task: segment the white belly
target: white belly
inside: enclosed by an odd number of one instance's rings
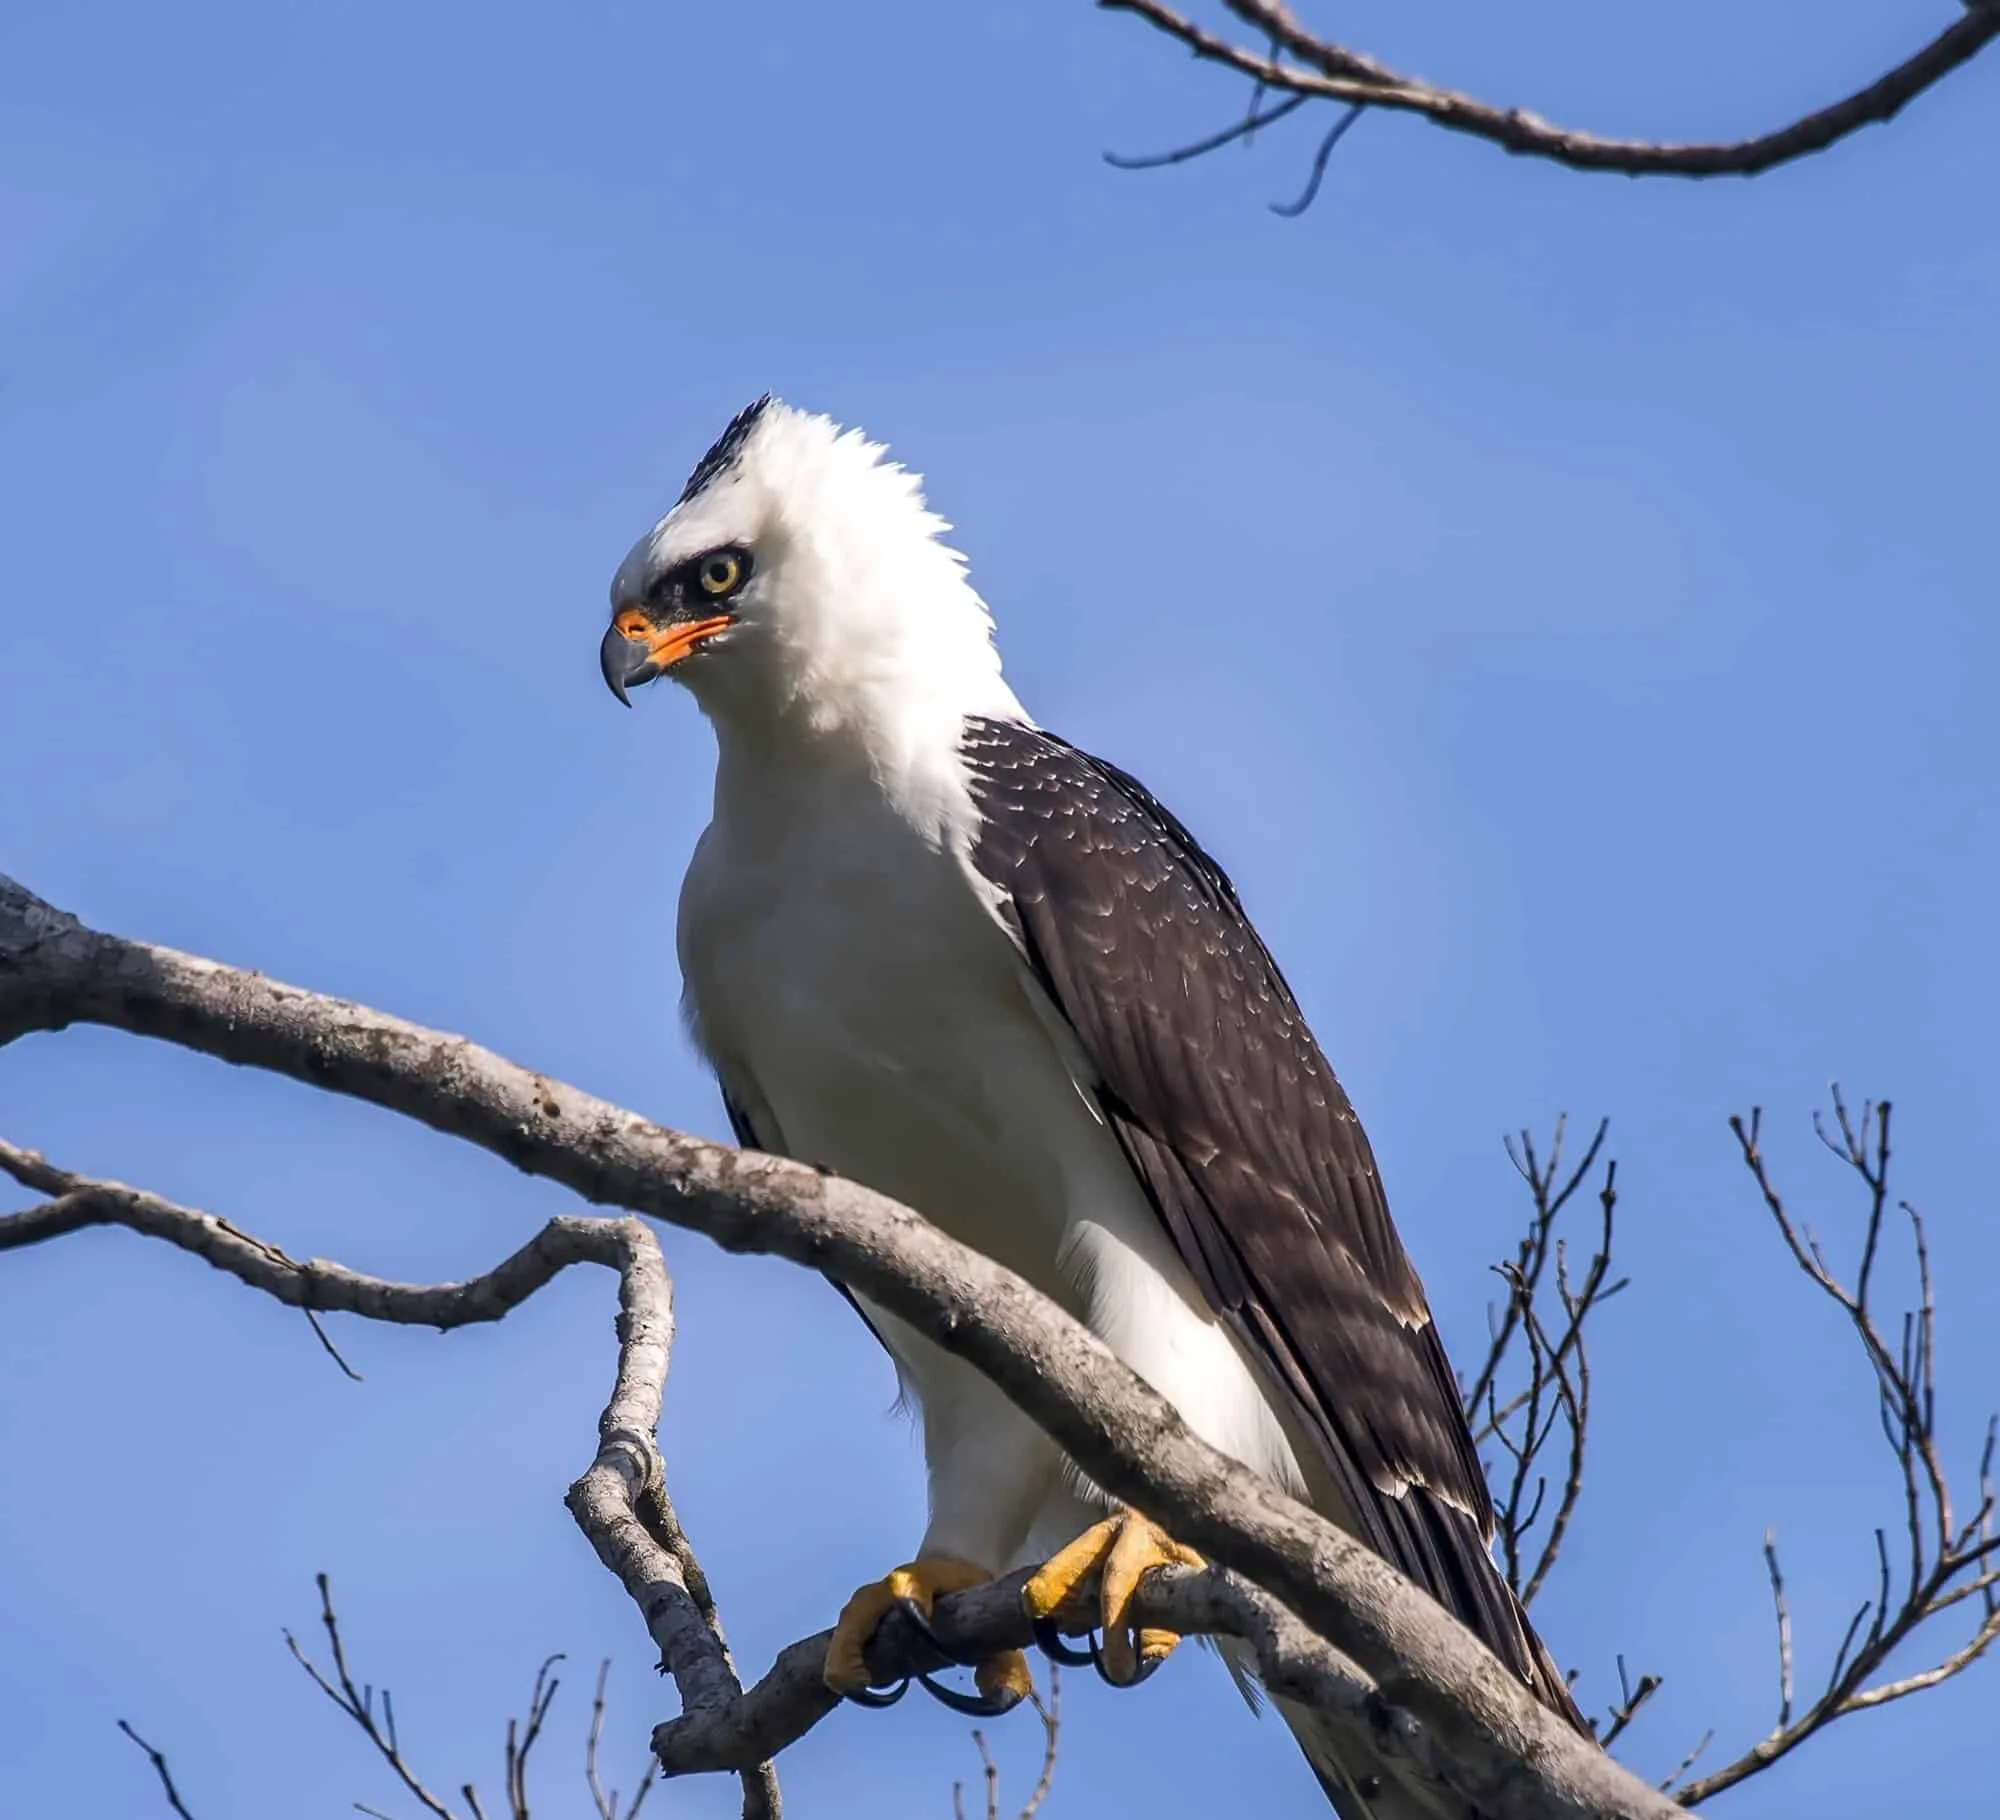
[[[1247,1363],[1202,1301],[1110,1130],[1075,1083],[1038,991],[968,868],[888,815],[878,826],[798,829],[778,860],[754,862],[710,830],[683,889],[680,941],[692,1029],[761,1136],[790,1155],[826,1166],[914,1207],[961,1241],[1009,1266],[1081,1317],[1207,1440],[1292,1489],[1299,1483],[1292,1452]],[[966,1369],[891,1322],[877,1322],[911,1394],[925,1407],[936,1519],[941,1451],[953,1443],[930,1419],[936,1405],[982,1403],[966,1420],[986,1421],[992,1412],[959,1381]],[[1042,1512],[1028,1527],[1055,1526],[1070,1519]]]

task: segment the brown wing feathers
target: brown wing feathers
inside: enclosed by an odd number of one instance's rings
[[[1493,1511],[1444,1350],[1394,1226],[1358,1119],[1223,873],[1170,814],[1130,776],[1046,733],[1013,723],[969,722],[963,745],[983,823],[974,863],[1000,891],[1028,959],[1096,1069],[1099,1102],[1193,1277],[1313,1442],[1364,1539],[1473,1629],[1549,1705],[1576,1719],[1567,1691],[1489,1556]]]

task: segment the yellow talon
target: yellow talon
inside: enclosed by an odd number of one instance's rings
[[[864,1651],[884,1618],[893,1610],[907,1602],[928,1620],[936,1597],[968,1589],[993,1577],[983,1568],[950,1556],[926,1556],[894,1569],[881,1580],[859,1588],[844,1605],[827,1650],[822,1677],[831,1690],[844,1694],[867,1689],[871,1680]],[[1016,1649],[980,1662],[975,1669],[975,1686],[990,1699],[1024,1698],[1032,1686],[1024,1653]]]
[[[1205,1560],[1138,1513],[1125,1509],[1098,1523],[1054,1555],[1029,1581],[1023,1591],[1023,1604],[1031,1621],[1050,1620],[1073,1627],[1092,1617],[1088,1600],[1091,1578],[1097,1578],[1096,1620],[1102,1625],[1101,1659],[1104,1675],[1118,1685],[1130,1684],[1167,1657],[1179,1641],[1178,1633],[1151,1627],[1135,1630],[1128,1619],[1132,1602],[1145,1575],[1162,1566],[1205,1567]]]

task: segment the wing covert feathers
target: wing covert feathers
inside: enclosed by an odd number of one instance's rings
[[[1467,1624],[1546,1704],[1581,1724],[1566,1688],[1489,1556],[1495,1517],[1452,1372],[1416,1274],[1399,1241],[1361,1124],[1222,870],[1136,779],[1052,735],[1017,723],[970,721],[962,744],[982,822],[973,863],[996,888],[1029,963],[1096,1070],[1093,1091],[1191,1274],[1313,1443],[1364,1540]]]

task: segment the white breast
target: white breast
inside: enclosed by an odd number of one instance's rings
[[[765,793],[753,818],[720,815],[702,839],[683,889],[679,937],[690,1024],[724,1084],[793,1156],[823,1164],[922,1210],[959,1237],[1053,1291],[1061,1230],[1061,1187],[1045,1150],[1020,1141],[1022,1117],[1032,1103],[1043,1117],[1072,1117],[1088,1108],[1051,1063],[1050,1044],[1022,987],[1017,959],[960,855],[927,839],[875,792],[831,792],[795,805]]]
[[[1115,1139],[1076,1080],[1060,1025],[995,913],[993,894],[965,859],[972,806],[938,838],[875,786],[823,776],[808,784],[796,766],[751,786],[725,762],[716,821],[703,837],[683,888],[679,938],[690,1026],[731,1094],[773,1146],[872,1186],[922,1212],[958,1239],[1014,1269],[1084,1318],[1116,1352],[1172,1400],[1199,1434],[1291,1488],[1299,1482],[1291,1451],[1248,1365],[1204,1305]]]

